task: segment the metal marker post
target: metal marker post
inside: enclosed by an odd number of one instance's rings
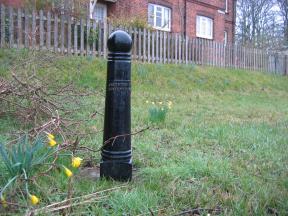
[[[108,62],[107,75],[106,92],[105,109],[103,147],[101,152],[102,160],[100,164],[100,176],[102,177],[111,178],[115,180],[124,181],[131,180],[132,176],[132,162],[131,139],[131,109],[130,105],[131,85],[131,57],[132,39],[126,32],[119,30],[114,32],[109,36],[108,43]]]

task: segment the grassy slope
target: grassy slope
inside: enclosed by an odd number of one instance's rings
[[[180,210],[198,207],[207,208],[221,207],[224,215],[266,215],[269,209],[276,209],[281,216],[287,214],[288,208],[288,158],[287,154],[288,140],[288,78],[238,70],[179,65],[154,65],[134,63],[132,75],[132,130],[135,131],[148,125],[148,110],[151,105],[144,102],[148,100],[157,102],[171,100],[174,104],[168,114],[165,123],[160,125],[158,130],[148,131],[133,137],[133,160],[137,170],[135,178],[129,185],[129,189],[123,189],[112,194],[111,198],[101,203],[75,209],[75,214],[87,214],[91,212],[102,215],[115,214],[113,215],[149,213],[149,210],[165,209],[162,214],[171,214]],[[65,81],[74,80],[80,88],[85,87],[94,88],[104,92],[106,72],[106,61],[88,58],[67,57],[63,60],[59,60],[57,64],[63,67],[63,74],[53,74],[53,68],[42,72],[51,73],[51,77]],[[75,196],[111,187],[120,184],[115,182],[100,181],[96,182],[82,179],[75,184]],[[50,187],[51,182],[43,179],[38,182],[46,190],[41,195],[44,202],[62,200],[66,193],[57,193]],[[0,56],[0,74],[4,75],[10,59],[14,58],[20,54],[1,51]],[[96,148],[101,146],[102,135],[98,134],[94,136],[88,135],[81,143]],[[0,119],[0,131],[6,132],[12,129],[14,125],[5,119]],[[82,126],[102,128],[103,118],[99,117],[94,121]],[[63,177],[55,177],[54,184],[63,189],[67,188]],[[103,112],[104,104],[104,98],[95,98],[96,109]],[[77,115],[85,115],[93,111],[95,107],[91,107]],[[89,155],[99,162],[101,156],[97,153]]]

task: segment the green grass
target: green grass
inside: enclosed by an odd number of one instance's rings
[[[281,215],[288,215],[288,77],[278,76],[249,71],[196,66],[192,65],[178,65],[146,64],[133,62],[132,77],[132,131],[136,131],[149,125],[149,109],[152,105],[145,100],[157,102],[173,101],[172,109],[168,110],[165,122],[157,125],[158,129],[146,131],[132,138],[133,154],[133,162],[136,169],[135,176],[127,187],[111,193],[110,197],[99,203],[80,206],[74,209],[73,215],[136,215],[158,210],[164,215],[171,215],[184,209],[221,207],[223,215],[268,215],[271,209]],[[106,62],[102,60],[82,57],[66,57],[58,60],[54,66],[62,68],[61,74],[52,68],[44,68],[38,71],[40,76],[47,73],[51,74],[51,82],[55,80],[65,83],[73,80],[79,89],[88,88],[104,92],[106,79]],[[34,187],[35,192],[41,195],[42,201],[41,206],[64,199],[67,191],[67,181],[63,176],[56,172],[51,174],[51,178],[40,178],[37,183],[40,187]],[[120,183],[102,180],[93,181],[79,177],[74,183],[74,197],[120,185]],[[0,76],[10,77],[5,71],[28,53],[23,52],[0,50]],[[15,119],[0,117],[0,139],[6,140],[9,132],[21,128]],[[95,105],[74,115],[86,117],[94,111],[104,112],[104,97],[96,96],[91,102]],[[94,134],[87,134],[80,144],[97,149],[102,145],[102,133]],[[84,129],[94,127],[100,130],[103,126],[103,116],[82,124]],[[86,153],[81,154],[87,160],[92,158],[95,163],[100,163],[100,153]],[[21,202],[27,202],[19,195]]]

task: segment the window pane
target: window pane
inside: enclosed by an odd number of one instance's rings
[[[165,9],[164,12],[164,28],[169,28],[170,26],[170,13],[169,9]]]
[[[98,21],[103,21],[105,17],[104,16],[105,13],[104,12],[105,8],[101,6],[97,5],[96,6],[93,12],[93,18],[97,20]]]
[[[158,12],[162,12],[162,8],[158,6],[157,8],[156,6],[156,11]]]
[[[208,26],[207,24],[208,28],[207,31],[207,35],[211,40],[213,36],[213,23],[212,19],[209,19],[208,17],[207,22],[208,20]]]
[[[202,18],[201,27],[201,33],[202,35],[206,35],[207,29],[206,19],[204,18]]]
[[[162,22],[161,17],[158,17],[157,15],[156,20],[156,26],[158,27],[162,27],[162,24],[161,26]]]
[[[151,4],[149,4],[148,7],[148,24],[153,25],[154,25],[154,6]]]
[[[156,16],[158,17],[162,17],[162,13],[158,12],[156,12]]]

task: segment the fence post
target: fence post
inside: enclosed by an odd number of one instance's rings
[[[76,20],[74,20],[74,30],[73,28],[74,32],[73,40],[74,44],[73,49],[73,53],[74,55],[78,55],[78,21]]]
[[[36,12],[34,9],[32,12],[32,30],[31,34],[32,38],[32,48],[34,49],[36,46]]]
[[[67,53],[68,55],[71,54],[71,36],[72,32],[71,25],[71,18],[69,14],[67,17],[67,26],[68,24],[67,31]]]
[[[96,41],[97,41],[95,37],[93,40],[92,51],[92,55],[95,56],[96,56]],[[93,32],[94,38],[97,31],[97,25],[96,20],[91,21],[93,22],[93,28],[92,26],[93,30]],[[99,29],[98,30],[99,32]]]
[[[146,47],[147,39],[147,31],[144,27],[143,32],[143,62],[146,62],[147,58],[146,55],[147,51],[146,53],[147,49],[147,45]]]
[[[90,31],[91,25],[90,27],[91,21],[90,23],[90,19],[89,15],[86,19],[86,55],[89,56],[90,54],[90,40],[91,42],[90,37]]]
[[[150,63],[151,59],[151,50],[150,52],[151,44],[151,40],[150,42],[151,38],[151,34],[149,33],[151,33],[149,29],[148,30],[148,35],[147,33],[148,39],[147,44],[148,42],[147,47],[147,53],[148,63]]]
[[[50,50],[51,46],[51,14],[49,10],[47,13],[47,26],[46,45],[47,49]]]
[[[159,34],[159,62],[162,63],[163,63],[163,31],[160,31]]]
[[[98,22],[97,24],[98,32],[98,45],[97,43],[98,48],[97,46],[98,50],[97,48],[98,57],[101,57],[102,49],[101,44],[102,46],[102,23]]]
[[[159,32],[157,29],[156,34],[156,48],[155,46],[156,50],[156,58],[155,56],[156,60],[155,62],[159,62]]]
[[[9,47],[12,48],[13,48],[14,40],[14,21],[13,16],[14,12],[12,7],[10,5],[8,12],[9,10]]]
[[[40,28],[39,26],[40,36],[40,44],[39,48],[42,49],[44,44],[44,23],[43,16],[43,12],[44,11],[40,10],[39,14],[40,18],[39,23]]]
[[[57,52],[58,50],[58,16],[56,13],[54,16],[54,51]]]
[[[60,29],[61,27],[60,31],[61,43],[60,48],[60,52],[63,54],[65,50],[65,21],[66,15],[65,17],[64,12],[65,11],[61,12],[60,23]]]
[[[5,42],[5,7],[2,3],[1,6],[1,21],[0,19],[1,23],[1,46],[3,49]]]
[[[102,160],[100,164],[100,177],[111,178],[115,180],[124,181],[131,180],[132,176],[132,166],[131,135],[131,106],[130,108],[131,101],[130,97],[131,93],[131,56],[132,40],[129,34],[123,31],[119,30],[111,34],[108,40],[108,59],[107,72],[106,95],[105,106],[104,129],[103,146],[101,152]]]
[[[152,56],[152,63],[156,62],[155,61],[155,33],[156,32],[152,31],[152,48],[151,52]],[[134,46],[135,48],[135,44],[134,42]]]
[[[17,45],[18,49],[21,48],[22,44],[22,12],[21,8],[18,8],[17,11],[17,38],[18,36],[17,41]]]
[[[107,56],[107,42],[108,28],[108,24],[106,19],[105,18],[103,25],[104,30],[103,37],[103,53],[105,59]]]
[[[285,55],[284,60],[284,75],[288,76],[288,55]]]
[[[84,20],[82,17],[80,20],[80,54],[81,56],[84,55]]]
[[[141,61],[142,59],[142,41],[141,43],[142,39],[142,33],[141,28],[138,28],[138,60]]]

